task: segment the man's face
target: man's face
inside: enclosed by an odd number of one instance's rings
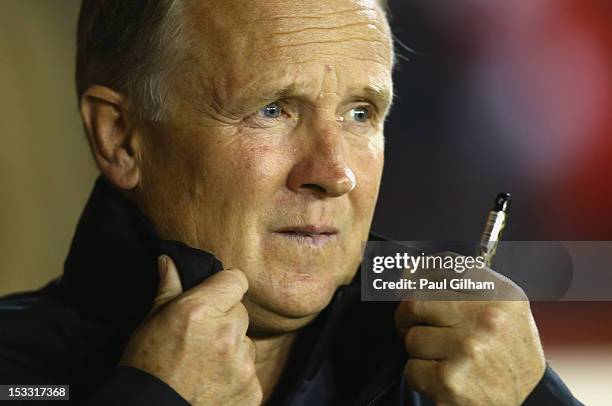
[[[192,41],[189,62],[181,67],[174,90],[174,114],[162,124],[148,124],[143,136],[142,175],[136,198],[163,238],[176,239],[216,255],[228,267],[236,267],[245,272],[251,286],[243,302],[249,311],[252,330],[275,331],[290,330],[304,325],[327,305],[337,287],[352,280],[361,259],[361,243],[367,240],[383,167],[383,122],[392,97],[392,48],[389,29],[381,9],[374,0],[258,0],[246,2],[222,0],[209,2],[192,2],[186,14],[186,29]]]

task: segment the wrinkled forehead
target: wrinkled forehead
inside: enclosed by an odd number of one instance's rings
[[[188,27],[192,35],[193,51],[196,61],[207,71],[222,69],[226,75],[236,80],[245,75],[262,75],[263,71],[278,69],[289,71],[296,67],[316,61],[342,66],[348,61],[352,67],[390,72],[393,64],[393,54],[390,30],[384,13],[377,0],[211,0],[206,2],[198,1],[192,2],[187,13]]]

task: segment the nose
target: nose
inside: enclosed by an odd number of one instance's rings
[[[346,160],[344,148],[344,141],[339,133],[333,129],[320,131],[316,136],[311,138],[312,143],[304,148],[307,152],[302,155],[289,173],[288,184],[289,189],[299,194],[307,194],[319,197],[339,197],[352,191],[356,186],[356,176]]]

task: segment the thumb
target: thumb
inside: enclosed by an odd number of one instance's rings
[[[172,259],[166,255],[162,255],[158,257],[158,269],[160,282],[154,302],[152,312],[156,312],[161,307],[176,297],[180,295],[183,291],[178,271]]]

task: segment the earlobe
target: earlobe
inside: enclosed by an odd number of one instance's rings
[[[120,189],[129,190],[134,188],[138,185],[140,176],[138,155],[133,138],[135,135],[129,119],[128,112],[124,96],[107,87],[95,85],[86,89],[80,100],[80,111],[94,157],[97,165],[105,177],[112,183]]]

